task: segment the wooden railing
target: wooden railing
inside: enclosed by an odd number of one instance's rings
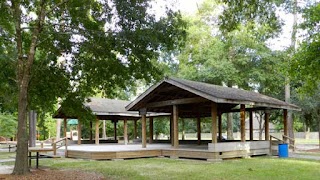
[[[273,143],[273,139],[276,140],[277,140],[277,144],[279,144],[279,142],[282,143],[286,143],[284,141],[274,136],[270,135],[270,155],[272,155],[272,149]]]
[[[284,142],[287,143],[289,139],[289,144],[288,142],[289,148],[291,147],[293,150],[294,152],[295,150],[295,139],[288,137],[290,136],[282,135],[283,139]]]
[[[53,150],[53,154],[56,155],[57,148],[58,149],[62,147],[65,146],[65,157],[67,157],[67,142],[68,144],[67,140],[68,141],[67,137],[65,137],[57,141],[54,141],[52,144]],[[63,143],[64,141],[64,145]]]

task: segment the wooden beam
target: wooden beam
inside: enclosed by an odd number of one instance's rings
[[[284,135],[287,136],[288,136],[288,128],[287,124],[288,120],[288,110],[287,109],[283,109],[283,118],[284,130],[283,128],[284,132]]]
[[[160,101],[146,104],[146,107],[150,108],[151,107],[158,107],[169,106],[173,105],[186,104],[199,103],[208,101],[208,100],[201,97],[193,97],[195,98],[190,98],[178,99],[172,100]]]
[[[178,135],[179,131],[178,126],[178,117],[179,119],[178,112],[178,107],[175,105],[173,105],[173,140],[174,148],[179,148],[179,139]]]
[[[65,116],[64,121],[64,137],[67,137],[67,118]]]
[[[249,112],[249,127],[250,137],[250,141],[253,141],[253,112],[251,109]]]
[[[144,115],[146,114],[142,115],[141,123],[142,127],[142,148],[146,148],[146,115]]]
[[[153,117],[149,117],[149,143],[151,144],[153,141]]]
[[[80,145],[81,145],[81,135],[82,137],[81,132],[82,134],[81,129],[81,122],[78,117],[78,139],[77,144]]]
[[[201,145],[201,119],[199,116],[197,119],[197,144],[200,145]]]
[[[128,144],[128,140],[127,127],[127,119],[124,119],[124,134],[123,132],[124,136],[124,144],[127,145]]]
[[[106,120],[103,120],[103,127],[102,125],[103,128],[102,133],[102,137],[103,139],[107,139],[106,130]]]
[[[90,143],[92,143],[93,137],[93,130],[92,132],[93,124],[91,120],[90,121],[90,138],[89,136]]]
[[[134,120],[134,139],[138,138],[137,137],[137,120]]]
[[[117,140],[117,120],[115,120],[113,121],[114,125],[114,140]]]
[[[99,119],[96,119],[95,126],[95,144],[99,145],[97,144],[99,144],[99,127],[100,123]]]
[[[265,140],[269,140],[269,119],[270,113],[266,111],[265,112]]]
[[[170,140],[172,148],[174,145],[174,139],[173,135],[174,137],[173,132],[173,113],[171,113],[170,120]]]
[[[217,104],[213,102],[212,102],[211,106],[211,110],[212,124],[212,143],[215,144],[217,143]]]
[[[217,137],[219,137],[219,141],[222,141],[222,114],[220,113],[218,113],[218,132],[219,136]]]
[[[246,105],[242,104],[240,106],[240,124],[241,138],[241,142],[245,142],[246,141],[245,130],[245,106]]]

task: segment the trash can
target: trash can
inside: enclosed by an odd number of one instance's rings
[[[278,154],[279,158],[288,158],[288,144],[278,144]]]

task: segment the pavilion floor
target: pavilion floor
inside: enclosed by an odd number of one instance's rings
[[[68,146],[68,157],[71,158],[89,159],[100,160],[125,159],[155,157],[185,158],[196,159],[212,160],[212,161],[230,158],[245,157],[256,155],[267,155],[269,151],[268,141],[251,141],[244,144],[240,142],[225,142],[214,145],[211,144],[205,145],[179,144],[179,148],[175,148],[168,144],[147,144],[147,148],[142,148],[142,144],[130,144],[126,145],[122,144],[98,144],[100,145],[90,144],[74,145]]]

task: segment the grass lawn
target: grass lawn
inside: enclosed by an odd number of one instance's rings
[[[162,158],[152,158],[112,161],[100,161],[73,159],[58,158],[52,159],[40,159],[40,168],[47,167],[52,169],[77,170],[81,170],[91,172],[97,172],[102,174],[108,179],[193,179],[317,179],[320,175],[320,161],[293,159],[282,159],[265,156],[267,157],[258,157],[247,159],[241,159],[225,160],[221,162],[211,162],[196,160],[190,160]],[[5,159],[14,156],[14,153],[0,152],[0,159]],[[14,162],[9,162],[7,163],[1,163],[8,165]],[[32,164],[34,167],[35,163],[33,160]]]
[[[96,161],[88,160],[66,159],[43,159],[40,161],[40,165],[56,169],[78,169],[86,171],[92,171],[101,173],[106,177],[112,179],[314,179],[320,176],[320,162],[316,161],[291,159],[284,159],[264,157],[260,157],[258,158],[242,159],[228,160],[220,162],[212,162],[193,160],[177,160],[166,158],[155,158],[139,159],[115,161]]]

